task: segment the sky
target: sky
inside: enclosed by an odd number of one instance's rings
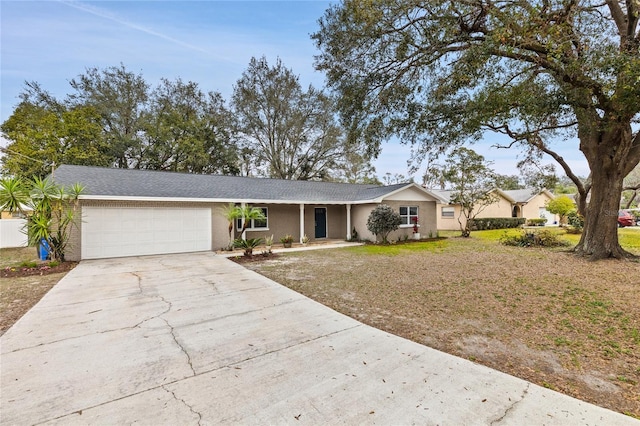
[[[303,87],[313,84],[317,89],[325,85],[324,75],[314,69],[314,55],[319,53],[310,37],[318,28],[318,20],[332,2],[322,0],[294,1],[10,1],[2,0],[0,4],[1,82],[0,123],[9,118],[18,102],[26,81],[35,81],[56,97],[61,98],[72,92],[69,81],[91,68],[105,68],[122,64],[130,71],[141,74],[153,87],[163,78],[197,82],[202,90],[220,92],[226,100],[230,99],[234,84],[248,65],[251,58],[265,56],[272,65],[278,58],[298,76]],[[409,176],[408,169],[411,148],[397,140],[384,143],[380,157],[373,162],[379,178],[388,173]],[[493,163],[493,168],[500,174],[517,174],[518,150],[492,148],[502,140],[488,134],[484,140],[471,147]],[[588,176],[588,167],[575,141],[561,142],[555,147],[578,175]],[[415,174],[416,182],[421,180],[421,171]],[[1,140],[0,144],[6,147],[7,141]]]

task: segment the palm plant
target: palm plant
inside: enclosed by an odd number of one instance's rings
[[[241,217],[241,210],[239,206],[237,206],[233,203],[229,203],[228,205],[222,208],[222,213],[225,218],[228,222],[229,242],[227,248],[230,252],[234,246],[233,233],[233,229],[235,220]]]
[[[249,224],[251,220],[265,220],[266,217],[261,209],[253,207],[248,206],[244,206],[239,208],[239,218],[243,218],[243,224],[240,232],[241,236],[245,231]]]
[[[251,257],[253,253],[253,249],[262,243],[263,239],[261,238],[255,238],[253,239],[238,239],[234,240],[234,245],[235,247],[244,249],[244,256]]]

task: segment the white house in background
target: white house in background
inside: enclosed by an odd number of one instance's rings
[[[529,188],[520,190],[507,190],[495,189],[491,191],[497,198],[496,202],[484,208],[476,217],[481,218],[522,217],[528,219],[547,218],[547,225],[557,224],[559,219],[557,215],[550,213],[546,208],[547,203],[556,197],[547,189],[539,190]],[[460,228],[458,218],[464,221],[464,217],[462,217],[460,205],[450,203],[452,191],[430,189],[431,193],[437,196],[439,200],[436,207],[438,212],[437,219],[438,230],[455,230]]]
[[[436,203],[441,199],[413,182],[386,186],[309,181],[299,181],[228,176],[201,175],[169,172],[63,165],[56,169],[53,179],[56,183],[66,185],[81,183],[86,189],[79,199],[82,220],[73,231],[66,259],[73,260],[215,250],[226,246],[228,242],[228,223],[222,214],[222,208],[231,203],[261,208],[267,220],[251,222],[247,230],[247,238],[256,238],[274,235],[275,242],[286,234],[291,234],[299,242],[305,234],[312,241],[326,239],[350,239],[355,229],[361,239],[376,239],[366,228],[366,222],[371,211],[379,204],[388,204],[400,213],[404,224],[389,237],[396,240],[412,233],[414,217],[418,219],[421,235],[426,236],[437,231]],[[234,238],[239,233],[234,228]]]

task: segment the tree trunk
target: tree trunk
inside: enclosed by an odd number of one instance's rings
[[[585,226],[579,243],[575,249],[577,253],[589,257],[593,260],[612,257],[617,258],[623,258],[630,254],[621,249],[618,239],[618,213],[622,183],[622,178],[612,179],[607,179],[602,176],[598,176],[594,173],[593,185],[591,189],[591,199],[586,207]],[[600,175],[604,173],[596,173]]]
[[[630,131],[625,135],[626,126],[613,126],[604,131],[594,132],[585,140],[581,140],[581,149],[584,153],[589,163],[592,174],[590,200],[584,207],[585,224],[580,241],[575,249],[576,253],[588,257],[592,260],[609,258],[635,257],[621,248],[618,238],[618,214],[624,178],[631,169],[629,161],[634,161],[628,149],[623,152],[615,152],[622,149],[620,140],[627,137],[630,143]]]

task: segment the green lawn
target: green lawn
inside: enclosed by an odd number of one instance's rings
[[[618,228],[619,241],[622,247],[628,251],[640,255],[640,227]],[[471,237],[487,241],[498,241],[505,235],[518,235],[521,231],[520,229],[496,230],[476,231],[472,232]],[[535,230],[548,230],[559,234],[564,239],[575,245],[580,241],[580,234],[568,234],[563,228],[529,228]],[[439,236],[450,237],[460,236],[460,231],[439,231]]]

